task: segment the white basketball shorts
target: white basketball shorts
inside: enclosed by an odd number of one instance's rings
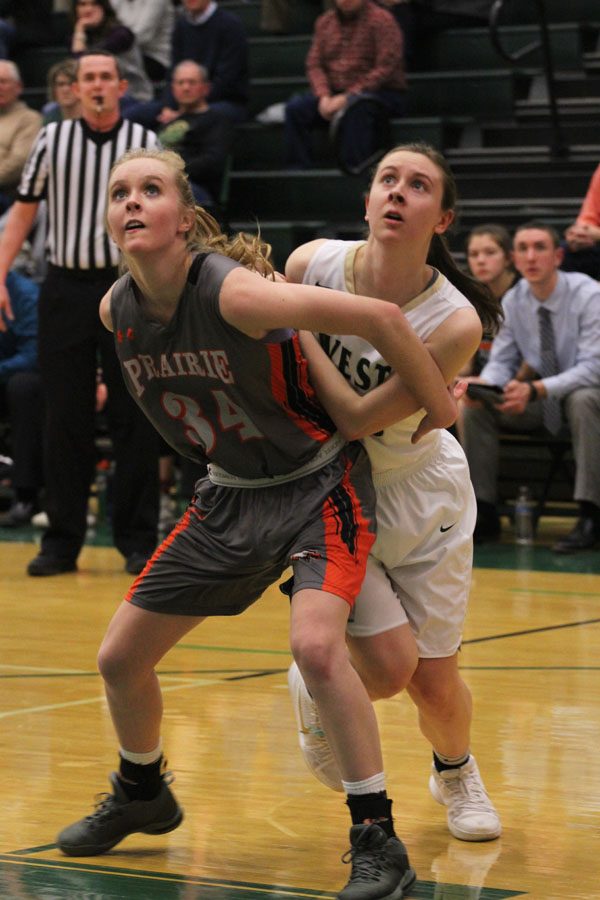
[[[405,474],[401,469],[375,475],[378,533],[369,560],[365,579],[347,628],[349,634],[358,638],[371,636],[408,623],[413,631],[421,657],[434,658],[452,656],[460,646],[471,581],[473,543],[472,537],[476,516],[476,504],[464,451],[452,436],[443,430],[440,449],[419,469]]]

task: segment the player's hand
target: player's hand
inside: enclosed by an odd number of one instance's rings
[[[463,398],[466,394],[469,382],[466,378],[461,378],[456,381],[451,389],[454,398],[457,402]]]
[[[482,384],[484,383],[478,375],[463,375],[459,381],[455,382],[454,387],[454,398],[458,403],[459,399],[464,406],[469,406],[473,407],[477,406],[481,406],[481,400],[472,400],[467,393],[467,389],[470,384]],[[461,392],[458,397],[456,392],[459,387],[461,388]]]
[[[440,426],[431,420],[430,415],[426,414],[420,422],[416,430],[411,437],[411,443],[415,444],[431,431],[435,430]],[[458,413],[458,401],[462,399],[466,394],[468,383],[466,379],[460,379],[447,388],[455,405],[455,420]]]

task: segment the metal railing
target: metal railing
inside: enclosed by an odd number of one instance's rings
[[[550,43],[548,24],[544,0],[532,0],[538,8],[539,16],[540,38],[511,53],[502,45],[500,30],[500,16],[507,0],[494,0],[489,17],[491,41],[497,52],[512,65],[516,65],[527,56],[537,50],[541,50],[542,56],[542,62],[548,98],[551,130],[552,135],[549,150],[554,157],[563,157],[569,154],[569,147],[564,138],[559,117],[553,64]]]

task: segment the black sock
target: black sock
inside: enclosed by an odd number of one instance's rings
[[[119,781],[130,800],[152,800],[160,793],[162,782],[161,768],[162,764],[162,755],[156,762],[145,765],[133,763],[120,756],[119,777]]]
[[[433,760],[436,771],[440,772],[451,769],[458,768],[466,763],[470,757],[470,753],[467,753],[464,758],[461,758],[458,762],[450,764],[443,762],[437,755],[433,750]]]
[[[373,821],[383,829],[389,837],[395,836],[394,825],[391,811],[392,801],[388,799],[386,791],[359,795],[348,794],[346,802],[350,810],[353,825],[363,824],[367,821]]]

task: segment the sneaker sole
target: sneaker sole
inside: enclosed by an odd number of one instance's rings
[[[408,868],[405,872],[400,882],[393,891],[381,897],[377,898],[377,900],[401,900],[405,896],[405,892],[411,889],[415,883],[417,878],[416,873],[412,868]],[[336,900],[342,895],[338,894]]]
[[[322,767],[313,762],[312,751],[306,748],[305,733],[305,728],[300,709],[301,705],[299,698],[300,692],[296,675],[291,668],[287,675],[288,688],[292,701],[298,734],[299,743],[304,762],[308,769],[314,777],[328,788],[334,791],[343,793],[344,789],[338,772],[331,778]]]
[[[456,838],[463,841],[472,842],[484,842],[494,840],[501,836],[502,830],[501,826],[493,831],[482,833],[464,832],[454,826],[448,821],[448,828],[451,834]],[[434,778],[430,775],[429,787],[431,795],[437,803],[445,807],[447,807],[439,792]]]
[[[400,883],[397,888],[383,900],[402,900],[404,893],[412,888],[416,881],[416,872],[410,867],[405,873]]]
[[[57,841],[57,846],[65,855],[72,856],[92,856],[104,854],[110,850],[125,838],[132,834],[141,833],[155,835],[168,833],[176,829],[181,823],[184,817],[183,811],[180,809],[174,818],[165,823],[158,823],[147,828],[137,828],[130,831],[109,842],[99,845],[82,845],[74,846],[64,845]]]

